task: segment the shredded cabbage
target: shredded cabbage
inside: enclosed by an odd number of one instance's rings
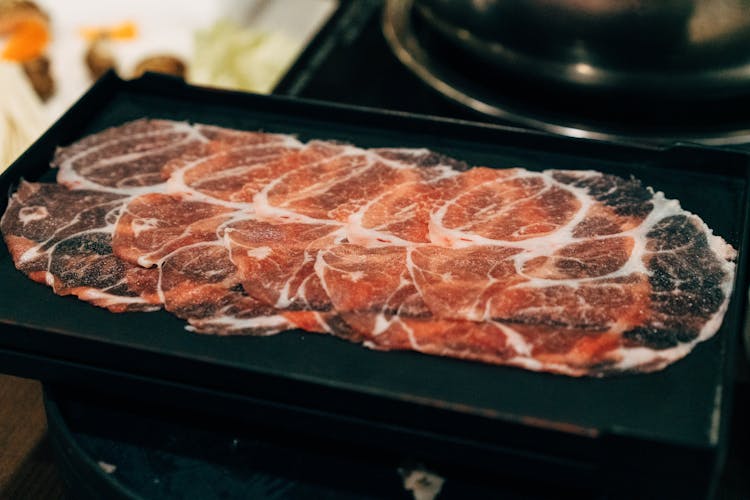
[[[212,27],[196,32],[194,57],[189,72],[188,79],[195,84],[237,89],[260,93],[269,93],[294,60],[299,50],[298,44],[283,34],[276,32],[265,32],[250,28],[242,28],[229,20],[218,20]]]

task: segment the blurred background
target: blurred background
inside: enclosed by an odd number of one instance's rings
[[[126,2],[73,0],[62,2],[51,0],[0,0],[0,170],[4,169],[49,125],[65,111],[97,78],[112,68],[124,79],[136,77],[146,71],[155,71],[177,75],[192,83],[264,93],[268,93],[336,9],[336,0],[221,0],[206,2],[159,1],[135,0]]]

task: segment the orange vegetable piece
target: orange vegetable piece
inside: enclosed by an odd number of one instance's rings
[[[114,39],[125,40],[134,39],[137,35],[137,28],[134,22],[127,21],[115,26],[111,28],[109,32],[109,36]]]
[[[131,21],[125,21],[125,22],[109,27],[94,26],[92,27],[84,27],[80,29],[81,36],[88,41],[92,41],[102,37],[117,40],[130,40],[136,38],[138,34],[137,27],[135,23]]]
[[[49,34],[46,23],[37,19],[31,19],[20,21],[13,29],[0,57],[6,60],[21,62],[33,60],[42,55],[49,41]]]

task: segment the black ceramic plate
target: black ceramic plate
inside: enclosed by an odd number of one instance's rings
[[[327,336],[290,332],[267,338],[201,336],[185,332],[183,323],[165,312],[115,315],[68,297],[60,297],[16,271],[5,248],[0,249],[0,367],[5,371],[59,383],[88,386],[142,400],[172,401],[187,408],[251,420],[272,420],[280,425],[304,427],[305,431],[411,450],[415,453],[492,468],[502,463],[537,475],[540,462],[562,476],[603,471],[597,479],[628,479],[632,474],[689,476],[707,485],[720,461],[724,441],[733,355],[741,326],[744,293],[735,293],[719,333],[683,360],[658,373],[602,379],[578,379],[403,352],[376,352]],[[703,148],[641,148],[569,139],[500,127],[312,102],[193,88],[171,78],[149,75],[137,81],[124,82],[108,74],[0,178],[1,210],[18,178],[50,180],[54,177],[47,167],[55,147],[107,127],[142,117],[187,120],[239,128],[298,134],[302,139],[318,138],[349,141],[361,146],[428,147],[474,164],[503,167],[595,169],[624,176],[634,175],[702,217],[713,230],[740,250],[737,290],[744,290],[748,165],[745,155]]]

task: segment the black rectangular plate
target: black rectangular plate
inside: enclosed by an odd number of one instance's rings
[[[216,396],[221,411],[232,412],[232,401],[243,398],[324,415],[322,422],[352,418],[366,426],[388,425],[462,443],[474,444],[591,462],[621,446],[637,454],[645,446],[720,456],[724,441],[733,365],[744,308],[748,160],[743,154],[698,147],[644,148],[561,138],[503,127],[306,101],[194,88],[172,78],[151,75],[125,83],[110,74],[101,80],[0,178],[0,211],[19,178],[52,181],[55,174],[47,168],[55,148],[98,130],[142,117],[187,120],[237,128],[296,134],[303,140],[314,138],[348,141],[360,146],[427,147],[477,165],[503,167],[591,169],[638,178],[697,215],[740,251],[737,286],[720,332],[684,359],[655,374],[578,379],[405,352],[377,352],[328,336],[291,332],[265,338],[201,336],[184,331],[184,323],[164,312],[112,314],[70,297],[60,297],[16,271],[5,246],[0,251],[0,369],[51,381],[71,381],[69,374],[106,372],[118,376],[100,378],[110,386],[122,383],[135,396],[155,384],[176,384],[188,393],[190,388]],[[95,385],[98,381],[82,378],[78,382]]]

